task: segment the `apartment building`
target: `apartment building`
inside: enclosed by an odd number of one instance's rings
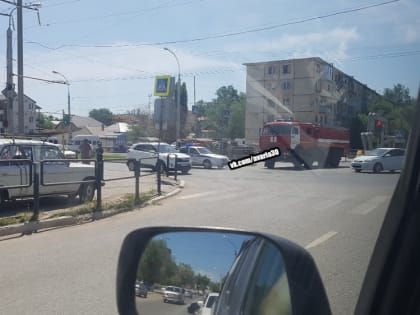
[[[8,101],[3,94],[0,94],[0,133],[14,134],[18,134],[18,102],[17,97],[14,98],[13,107],[13,125],[9,122],[7,126],[3,122],[7,120],[6,116],[6,112]],[[42,109],[35,103],[37,102],[26,95],[24,95],[24,135],[37,133],[36,125],[37,115],[37,110]]]
[[[348,127],[352,118],[362,111],[366,110],[368,103],[380,95],[362,83],[318,57],[294,59],[253,63],[246,63],[247,72],[246,83],[246,94],[247,98],[246,109],[245,136],[248,143],[258,143],[259,131],[264,122],[282,118],[292,118],[296,120],[312,122],[325,126],[339,126]]]

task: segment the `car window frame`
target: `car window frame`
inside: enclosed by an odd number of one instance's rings
[[[418,227],[420,223],[420,124],[414,124],[410,134],[405,157],[405,167],[400,176],[389,205],[382,225],[362,284],[354,314],[413,314],[418,312],[418,297],[420,293],[420,267],[420,256],[417,249],[420,244],[420,235]],[[414,121],[420,121],[420,90],[419,90],[415,112]]]

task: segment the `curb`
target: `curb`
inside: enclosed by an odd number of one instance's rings
[[[91,214],[83,215],[75,217],[67,216],[51,219],[47,219],[40,221],[27,222],[5,226],[0,227],[0,237],[3,237],[16,234],[29,235],[38,231],[48,229],[76,225],[88,221],[92,222],[93,221],[102,219],[110,217],[127,211],[109,210],[104,211],[94,212]],[[175,195],[179,193],[185,186],[185,182],[181,180],[178,185],[180,187],[165,195],[159,196],[152,199],[145,203],[146,206],[165,199]]]

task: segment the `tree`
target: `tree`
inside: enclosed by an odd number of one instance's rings
[[[199,273],[195,276],[195,280],[197,288],[197,289],[202,290],[207,289],[210,283],[210,279],[206,276]]]
[[[403,134],[407,137],[414,123],[413,119],[415,110],[415,99],[410,97],[410,92],[408,88],[401,84],[397,84],[392,88],[385,88],[383,97],[377,99],[368,105],[368,111],[371,112],[380,113],[386,118],[387,122],[386,129],[387,127],[386,133],[392,135],[397,132]]]
[[[137,279],[143,280],[150,284],[159,283],[165,283],[172,277],[176,274],[177,267],[171,254],[171,252],[167,245],[165,240],[152,240],[148,244],[140,261],[137,274]]]
[[[44,129],[54,129],[55,125],[51,122],[54,120],[54,117],[50,115],[51,116],[47,116],[41,113],[40,113],[37,119],[37,128]]]
[[[244,136],[245,124],[245,106],[246,98],[244,93],[238,93],[238,91],[231,86],[223,86],[216,91],[217,98],[205,105],[201,104],[198,110],[204,110],[207,117],[207,128],[216,130],[219,138],[228,138],[232,139]]]
[[[99,109],[94,109],[89,112],[89,117],[93,118],[107,126],[111,125],[113,122],[113,114],[109,109],[105,108],[101,108]]]
[[[409,88],[408,88],[403,85],[398,83],[391,89],[387,87],[384,91],[384,98],[391,102],[396,106],[403,106],[408,105],[412,103],[412,98],[410,97],[410,93]]]
[[[170,101],[166,102],[168,119],[167,124],[167,129],[162,131],[162,137],[165,142],[171,143],[175,141],[177,136],[176,129],[177,111],[176,113],[177,92],[176,88],[170,99]],[[180,137],[183,138],[186,136],[185,128],[188,116],[188,95],[186,86],[185,82],[181,84],[180,107]]]

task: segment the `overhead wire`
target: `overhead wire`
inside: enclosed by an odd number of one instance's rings
[[[221,38],[225,38],[242,35],[259,32],[267,31],[287,26],[305,23],[312,21],[333,17],[356,12],[370,9],[398,2],[401,0],[390,0],[384,2],[352,8],[325,14],[323,14],[306,18],[297,19],[293,21],[261,27],[259,27],[247,30],[206,36],[187,39],[183,39],[167,41],[161,41],[148,43],[126,44],[116,44],[112,45],[106,44],[98,45],[68,44],[64,44],[54,47],[43,45],[49,49],[56,50],[68,47],[95,48],[109,48],[143,46],[158,46],[172,44],[176,44],[202,41]],[[26,43],[39,44],[41,43],[30,41]]]

